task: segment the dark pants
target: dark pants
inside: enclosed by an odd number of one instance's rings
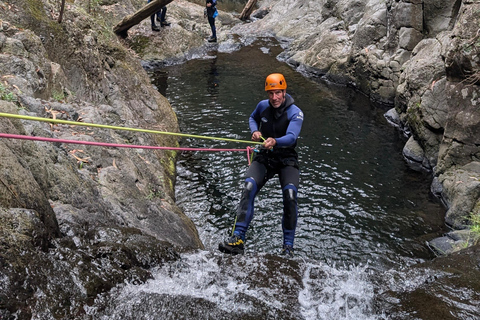
[[[297,192],[299,184],[299,172],[297,160],[283,159],[271,162],[259,161],[254,160],[247,171],[246,176],[245,185],[237,212],[237,219],[234,234],[245,240],[245,234],[254,216],[254,205],[255,197],[268,180],[278,174],[283,196],[283,215],[282,222],[283,238],[284,244],[293,246],[298,215],[297,204]]]
[[[160,20],[161,22],[165,22],[165,20],[167,8],[165,5],[161,10],[152,15],[151,16],[151,25],[154,26],[155,26],[155,16],[157,16]],[[148,0],[147,4],[148,3],[149,3],[153,0]]]
[[[215,18],[208,16],[208,21],[211,28],[212,33],[212,37],[215,38],[216,38],[216,31],[215,22]]]

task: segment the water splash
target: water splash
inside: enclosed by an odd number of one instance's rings
[[[213,315],[221,319],[234,316],[238,319],[363,319],[367,320],[386,319],[381,315],[376,315],[373,309],[374,287],[370,281],[368,267],[364,266],[337,268],[301,259],[288,260],[270,254],[237,256],[231,257],[208,251],[201,251],[182,255],[182,259],[155,270],[154,278],[141,285],[126,284],[113,290],[111,295],[98,300],[94,309],[88,311],[101,319],[128,319],[132,318],[155,319],[155,315],[162,314],[162,319],[202,319],[206,315],[211,319]]]
[[[375,315],[372,307],[375,294],[373,284],[368,280],[369,272],[367,266],[351,266],[346,269],[340,269],[323,265],[307,263],[303,276],[303,289],[299,294],[299,302],[301,305],[301,311],[304,318],[308,320],[313,319],[384,319],[382,315]]]

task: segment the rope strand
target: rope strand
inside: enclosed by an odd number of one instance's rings
[[[225,141],[243,143],[253,145],[257,143],[253,141],[240,140],[236,139],[213,137],[206,136],[187,134],[170,132],[153,130],[137,128],[121,127],[117,126],[105,125],[98,124],[64,120],[57,119],[53,119],[37,117],[23,115],[4,113],[0,113],[0,117],[13,118],[25,120],[38,121],[43,122],[63,124],[81,126],[102,128],[120,130],[140,132],[150,133],[155,134],[160,134],[184,137]]]
[[[74,140],[58,139],[54,138],[40,137],[20,135],[0,133],[0,138],[18,139],[25,140],[29,140],[51,142],[61,143],[76,144],[89,145],[105,147],[127,148],[148,149],[172,150],[183,151],[195,151],[218,152],[247,152],[247,149],[233,149],[211,148],[192,148],[172,147],[150,146],[108,143],[87,141]]]

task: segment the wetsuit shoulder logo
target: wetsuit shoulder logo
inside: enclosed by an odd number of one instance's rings
[[[304,116],[303,112],[300,111],[297,116],[296,118],[302,120],[304,120]]]
[[[265,117],[262,117],[261,120],[262,122],[267,123],[268,121],[269,120]]]

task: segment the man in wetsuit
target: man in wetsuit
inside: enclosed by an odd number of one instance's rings
[[[268,180],[278,174],[283,196],[283,216],[282,220],[283,240],[282,254],[293,256],[293,248],[297,218],[297,195],[299,183],[299,175],[298,156],[295,149],[303,121],[303,113],[294,103],[294,99],[286,92],[287,84],[283,75],[275,72],[267,77],[265,83],[265,90],[268,94],[268,99],[259,102],[256,108],[250,116],[249,121],[253,141],[264,141],[262,148],[256,156],[247,171],[245,183],[237,213],[233,234],[226,241],[219,244],[219,250],[226,253],[235,254],[244,254],[245,235],[254,214],[254,204],[255,196]]]

